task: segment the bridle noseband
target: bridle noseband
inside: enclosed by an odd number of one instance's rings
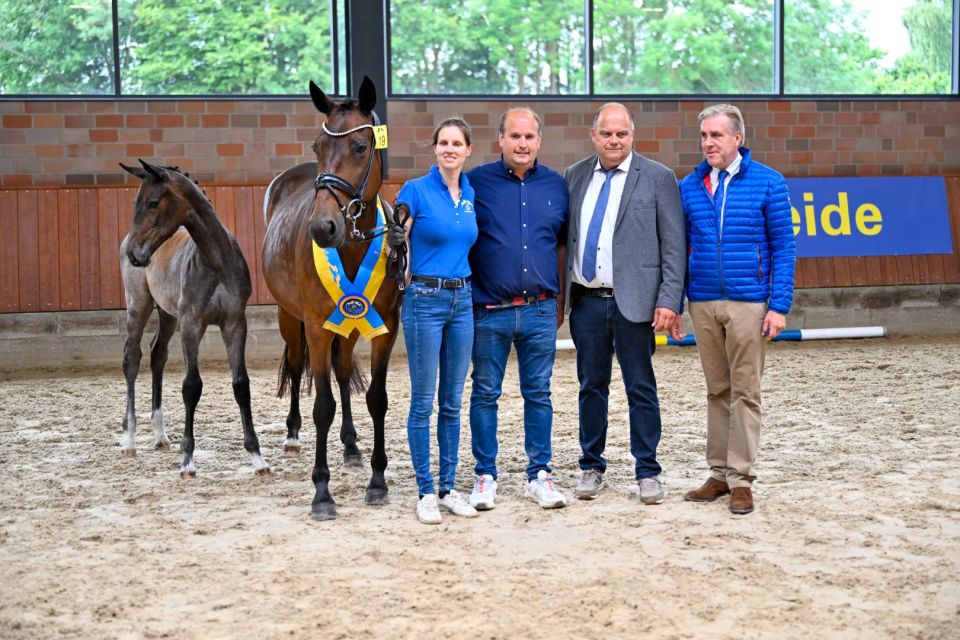
[[[350,236],[352,242],[362,242],[373,238],[385,232],[386,227],[376,227],[365,232],[357,230],[357,221],[363,214],[367,206],[363,199],[363,195],[370,177],[374,157],[376,153],[376,134],[372,131],[370,151],[365,172],[360,183],[355,189],[352,184],[336,174],[323,172],[317,175],[314,185],[316,195],[322,189],[328,190],[333,196],[344,219],[349,221],[353,227]],[[364,129],[372,129],[380,125],[380,120],[375,111],[371,111],[372,124],[364,124],[345,131],[337,132],[328,129],[325,121],[322,125],[322,130],[328,135],[335,138],[339,138]],[[345,203],[341,201],[338,192],[343,193],[349,200]],[[383,169],[381,163],[381,180]]]

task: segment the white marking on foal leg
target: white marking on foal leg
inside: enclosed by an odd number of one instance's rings
[[[160,450],[169,450],[170,446],[170,441],[165,431],[164,418],[162,407],[160,407],[151,414],[151,421],[155,431],[155,449]]]
[[[266,476],[271,474],[270,469],[259,453],[252,453],[251,456],[254,469],[257,476]]]
[[[136,457],[136,452],[135,439],[137,422],[135,412],[130,412],[127,416],[127,425],[119,441],[121,457]]]
[[[293,453],[297,454],[300,452],[301,448],[300,442],[298,438],[287,437],[284,442],[283,449],[285,453]]]

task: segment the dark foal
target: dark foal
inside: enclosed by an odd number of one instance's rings
[[[328,117],[313,146],[318,161],[297,165],[276,177],[267,191],[264,204],[267,224],[263,247],[264,278],[278,303],[279,328],[285,341],[279,396],[288,388],[291,398],[285,451],[299,451],[300,408],[299,401],[301,378],[312,376],[316,392],[312,416],[317,429],[316,455],[312,476],[315,488],[311,512],[316,520],[336,518],[336,505],[329,491],[330,472],[327,457],[327,438],[337,407],[331,388],[331,369],[340,387],[344,457],[348,464],[359,464],[360,452],[350,409],[350,383],[360,377],[352,356],[359,333],[337,334],[323,326],[337,310],[352,309],[338,304],[321,281],[314,260],[314,243],[323,248],[336,247],[344,276],[353,283],[369,250],[371,231],[378,226],[377,199],[382,180],[381,157],[375,146],[374,126],[380,124],[374,112],[376,88],[366,77],[360,87],[357,99],[331,100],[312,82],[309,87],[315,107]],[[384,283],[370,302],[388,331],[372,338],[371,377],[365,400],[375,428],[371,460],[372,475],[364,497],[367,504],[387,503],[387,486],[383,475],[387,464],[384,437],[384,421],[387,408],[386,375],[399,324],[400,292],[395,284]]]
[[[142,181],[135,203],[133,226],[120,248],[121,271],[126,295],[127,315],[123,365],[127,388],[127,408],[123,423],[124,433],[120,442],[122,456],[136,456],[136,417],[134,391],[142,355],[140,346],[144,328],[155,306],[158,312],[159,326],[151,344],[152,398],[151,421],[156,431],[156,449],[169,448],[162,412],[162,379],[170,340],[179,323],[185,372],[182,388],[185,416],[180,475],[185,478],[197,476],[194,461],[194,415],[204,386],[199,371],[199,346],[208,325],[219,326],[229,360],[235,398],[240,409],[245,449],[250,453],[256,475],[267,475],[271,472],[261,456],[251,412],[250,384],[245,364],[246,321],[245,307],[252,290],[248,267],[237,242],[218,219],[212,205],[195,183],[176,168],[155,166],[140,160],[142,169],[119,165]]]

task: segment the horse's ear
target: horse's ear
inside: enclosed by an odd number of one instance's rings
[[[333,110],[334,106],[334,102],[328,98],[324,92],[311,80],[309,84],[309,87],[311,98],[314,104],[319,111],[329,116]]]
[[[375,86],[373,82],[368,76],[364,76],[358,92],[358,105],[361,112],[368,114],[372,112],[377,102],[377,94]]]
[[[151,165],[140,159],[138,159],[145,171],[159,181],[165,181],[169,178],[166,170],[161,167]]]
[[[125,171],[133,175],[142,180],[146,177],[146,173],[143,169],[139,168],[126,166],[122,163],[118,163]]]

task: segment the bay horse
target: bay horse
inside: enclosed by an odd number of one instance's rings
[[[141,360],[141,340],[147,320],[156,306],[160,322],[151,343],[152,399],[151,421],[155,430],[156,449],[169,449],[162,408],[162,382],[169,342],[179,323],[185,371],[182,387],[185,416],[180,477],[195,478],[194,451],[194,415],[204,386],[199,371],[199,347],[207,326],[218,325],[229,359],[235,400],[239,406],[246,450],[250,453],[256,475],[269,475],[270,469],[262,458],[252,418],[249,380],[245,364],[247,328],[245,310],[252,289],[248,266],[236,240],[219,220],[210,201],[190,177],[174,167],[153,166],[140,159],[141,168],[119,166],[142,181],[137,193],[132,228],[121,244],[120,259],[127,308],[123,366],[127,389],[127,405],[120,445],[123,457],[136,456],[135,383]]]
[[[359,465],[360,455],[350,407],[351,381],[359,383],[361,376],[352,354],[359,335],[356,331],[335,333],[324,326],[334,313],[351,315],[344,302],[349,296],[336,300],[322,281],[314,259],[315,252],[334,247],[343,270],[332,277],[355,282],[373,240],[384,228],[378,215],[379,193],[382,182],[382,157],[375,141],[379,120],[374,110],[377,98],[374,83],[365,76],[356,99],[332,100],[311,81],[310,93],[314,106],[327,117],[312,147],[317,161],[300,164],[279,174],[269,186],[264,199],[264,217],[267,225],[263,245],[263,268],[266,284],[277,302],[279,329],[285,342],[277,397],[290,393],[285,451],[299,451],[301,381],[314,384],[316,394],[312,412],[317,431],[316,451],[312,477],[315,489],[310,514],[315,520],[335,519],[337,506],[329,491],[330,473],[327,456],[327,437],[337,409],[331,388],[331,371],[335,374],[340,390],[342,423],[340,435],[346,464]],[[384,437],[384,421],[387,408],[386,375],[399,324],[400,288],[383,283],[371,300],[353,301],[359,308],[369,304],[384,323],[371,342],[371,374],[365,401],[374,425],[374,441],[370,461],[372,473],[365,495],[366,505],[386,504],[388,489],[383,475],[387,464]],[[383,202],[385,220],[389,206]]]

